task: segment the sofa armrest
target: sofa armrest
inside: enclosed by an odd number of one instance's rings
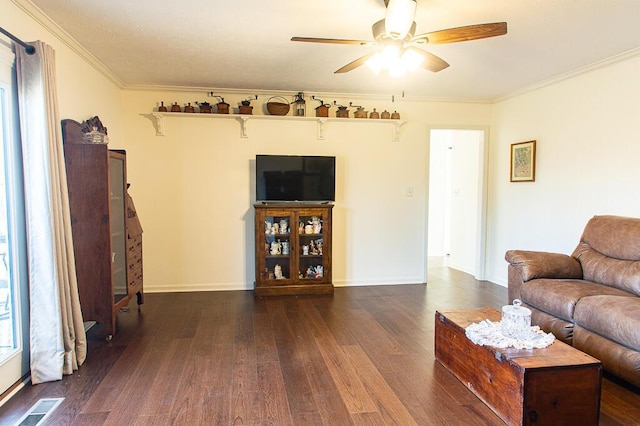
[[[509,302],[516,298],[520,298],[520,288],[526,282],[538,278],[565,279],[582,279],[583,275],[581,264],[574,258],[564,254],[535,251],[513,250],[508,250],[505,255],[505,260],[509,263],[508,270],[508,280]]]

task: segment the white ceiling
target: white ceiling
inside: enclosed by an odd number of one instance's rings
[[[226,0],[133,0],[30,0],[109,69],[126,88],[147,85],[245,89],[264,90],[367,94],[399,94],[404,90],[407,97],[482,100],[498,99],[525,88],[621,54],[634,55],[640,46],[640,0],[418,0],[416,19],[418,33],[480,23],[507,21],[508,35],[454,44],[428,45],[424,48],[446,60],[451,66],[437,74],[423,69],[395,81],[386,76],[376,76],[365,66],[344,74],[334,74],[335,70],[370,51],[373,47],[291,42],[292,36],[362,39],[371,40],[371,24],[385,16],[384,0]]]

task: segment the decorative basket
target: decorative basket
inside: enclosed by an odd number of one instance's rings
[[[282,116],[287,115],[290,109],[290,105],[285,98],[279,96],[275,96],[268,99],[267,104],[267,109],[269,114],[273,115]],[[271,101],[271,99],[282,100],[285,102],[275,102]]]

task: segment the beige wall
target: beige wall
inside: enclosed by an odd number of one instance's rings
[[[491,156],[487,279],[504,284],[507,278],[507,266],[503,256],[506,250],[515,248],[554,251],[570,254],[576,246],[585,224],[592,215],[610,214],[640,217],[639,185],[640,179],[640,128],[638,124],[638,100],[640,96],[640,58],[633,57],[494,104]],[[509,183],[509,163],[510,143],[537,139],[536,183]]]
[[[368,109],[397,109],[407,121],[399,141],[392,142],[390,127],[360,123],[329,123],[325,141],[318,141],[314,122],[251,120],[248,139],[241,138],[237,120],[167,119],[165,136],[155,136],[154,122],[150,114],[159,101],[184,103],[205,99],[205,91],[122,90],[116,80],[67,36],[47,30],[56,26],[23,1],[0,3],[3,27],[25,41],[40,39],[56,49],[60,117],[82,120],[98,114],[109,130],[112,148],[126,148],[129,153],[129,178],[145,231],[145,287],[150,291],[237,288],[250,288],[253,282],[252,161],[256,153],[277,153],[334,155],[338,158],[338,183],[335,216],[334,277],[337,285],[419,282],[425,279],[428,154],[427,127],[490,126],[486,279],[505,285],[506,277],[505,250],[515,247],[571,253],[588,218],[595,214],[640,215],[640,206],[636,196],[639,177],[640,132],[637,125],[637,101],[640,97],[640,59],[632,57],[490,104],[403,101],[391,104],[388,99],[363,98],[317,95],[326,99],[363,104]],[[509,144],[532,139],[538,140],[536,183],[509,183]],[[224,94],[233,105],[250,92]],[[414,188],[414,197],[406,197],[407,186]],[[268,97],[263,93],[259,105]]]
[[[317,126],[314,122],[253,120],[249,123],[250,139],[241,138],[237,120],[167,119],[165,136],[156,136],[151,112],[159,101],[183,103],[206,99],[204,90],[187,89],[181,91],[122,90],[117,80],[69,37],[27,1],[0,3],[0,15],[7,18],[3,27],[25,41],[40,39],[53,46],[56,52],[60,117],[81,121],[98,114],[109,130],[111,148],[127,148],[130,189],[144,226],[145,287],[147,291],[171,291],[251,288],[254,280],[252,203],[254,195],[252,160],[259,153],[336,155],[338,163],[337,199],[334,215],[334,280],[337,285],[348,285],[423,282],[425,278],[428,153],[426,129],[428,125],[487,125],[490,121],[490,106],[482,104],[408,101],[391,103],[389,98],[341,98],[335,95],[319,94],[321,98],[346,104],[350,101],[371,108],[398,110],[408,122],[402,129],[400,141],[392,141],[392,125],[342,122],[327,124],[325,140],[317,140]],[[254,92],[221,94],[233,105]],[[408,186],[413,188],[414,197],[406,197]],[[261,94],[260,105],[266,100],[268,94]]]
[[[390,284],[425,282],[428,150],[426,129],[428,124],[487,125],[490,119],[490,105],[417,102],[390,102],[385,99],[336,99],[340,104],[352,101],[368,108],[397,110],[408,123],[402,127],[399,141],[392,141],[393,126],[389,123],[355,122],[331,122],[327,124],[325,140],[317,140],[317,124],[313,121],[250,119],[249,138],[241,138],[239,121],[235,119],[184,117],[165,119],[165,136],[156,136],[155,123],[150,114],[160,101],[186,103],[205,99],[205,91],[171,92],[136,90],[124,90],[123,95],[125,127],[127,136],[128,170],[131,191],[144,228],[145,290],[150,291],[174,291],[252,288],[254,279],[253,204],[255,194],[253,163],[256,154],[286,154],[335,155],[337,159],[337,197],[334,213],[333,277],[336,285]],[[224,94],[226,101],[233,106],[246,95]],[[268,96],[262,96],[254,102],[256,115]],[[407,197],[407,187],[414,188],[414,197]],[[323,99],[335,99],[322,95]]]

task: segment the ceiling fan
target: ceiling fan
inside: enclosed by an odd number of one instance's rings
[[[290,41],[337,44],[355,44],[367,46],[377,46],[379,50],[368,53],[338,69],[334,73],[346,73],[366,63],[373,70],[377,73],[386,68],[391,75],[400,75],[407,70],[414,70],[421,66],[433,72],[437,72],[446,68],[450,65],[438,56],[419,48],[427,44],[442,44],[481,39],[503,35],[507,33],[507,22],[501,22],[471,25],[415,35],[416,25],[414,20],[416,7],[416,0],[384,0],[386,11],[385,18],[373,24],[372,29],[374,41],[325,38],[301,37],[292,37]]]

